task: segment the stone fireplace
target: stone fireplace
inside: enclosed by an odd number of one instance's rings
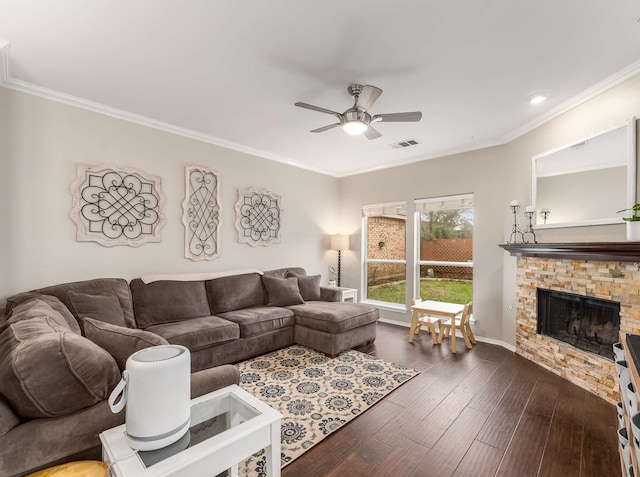
[[[589,244],[589,250],[581,249],[588,244],[519,244],[501,245],[518,258],[517,275],[516,330],[516,353],[563,377],[575,384],[613,403],[619,400],[615,382],[615,367],[612,360],[591,350],[587,351],[565,341],[559,336],[547,336],[538,332],[538,289],[569,293],[576,300],[584,299],[605,300],[619,305],[619,331],[640,333],[640,244],[628,243],[599,243]],[[567,334],[590,335],[594,342],[601,341],[615,323],[600,330],[601,335],[595,340],[591,325],[604,325],[604,317],[590,315],[591,323],[583,323],[588,329],[578,329],[577,317],[567,318]],[[570,313],[581,305],[571,306],[565,305]]]

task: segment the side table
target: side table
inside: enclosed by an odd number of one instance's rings
[[[335,287],[335,289],[341,292],[341,300],[339,301],[346,302],[354,302],[354,303],[358,301],[357,296],[357,289],[344,287]]]
[[[280,477],[281,439],[280,422],[283,415],[236,385],[232,385],[191,400],[191,428],[178,442],[164,448],[152,451],[134,451],[127,444],[125,437],[126,424],[105,431],[100,434],[103,451],[103,460],[111,466],[112,475],[119,477],[166,477],[173,476],[188,477],[215,476],[229,468],[231,477],[238,477],[238,462],[265,448],[266,462],[266,475],[270,477]]]

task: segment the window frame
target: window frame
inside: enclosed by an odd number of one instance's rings
[[[408,258],[409,254],[406,245],[408,234],[407,205],[407,201],[395,201],[395,202],[367,205],[362,205],[362,221],[361,248],[362,252],[361,257],[361,268],[362,272],[361,287],[361,301],[372,304],[382,309],[387,309],[393,311],[407,311],[406,297],[405,303],[397,303],[375,300],[368,297],[368,275],[369,265],[375,263],[397,264],[404,265],[405,284],[406,283],[408,266]],[[405,259],[379,259],[369,258],[368,254],[369,250],[368,243],[369,232],[368,221],[369,217],[379,217],[392,214],[371,214],[366,212],[379,209],[383,212],[387,209],[400,208],[404,209],[405,231]],[[405,296],[406,296],[406,285],[405,287]]]
[[[474,227],[475,225],[474,193],[465,193],[452,195],[417,199],[414,200],[414,282],[413,297],[419,297],[421,292],[420,288],[421,284],[420,270],[423,265],[462,267],[474,269],[474,261],[466,262],[430,261],[426,260],[422,261],[420,256],[421,224],[421,214],[423,211],[419,209],[418,205],[431,202],[458,201],[470,200],[474,217]],[[436,209],[439,210],[451,210],[449,209]]]

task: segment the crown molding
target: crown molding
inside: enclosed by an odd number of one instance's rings
[[[553,108],[529,122],[505,134],[501,137],[501,141],[505,144],[510,142],[576,107],[601,94],[632,77],[640,74],[640,59],[612,75],[599,82],[575,96]]]
[[[10,79],[10,73],[9,52],[10,46],[9,42],[0,39],[0,83],[3,83]]]
[[[323,169],[313,167],[288,158],[242,145],[234,142],[225,140],[208,134],[185,128],[144,116],[71,95],[23,81],[10,78],[1,83],[3,87],[75,107],[140,125],[159,130],[191,139],[263,158],[313,172],[336,177],[335,174]]]
[[[426,155],[416,156],[392,163],[394,164],[383,165],[357,170],[347,172],[340,174],[335,174],[335,177],[342,178],[367,173],[379,171],[401,166],[412,164],[429,160],[461,154],[469,152],[477,151],[491,147],[504,145],[503,140],[489,140],[476,144],[472,147],[464,147],[456,149],[452,149],[438,152]]]
[[[527,123],[499,137],[466,147],[442,151],[427,155],[415,156],[390,164],[338,173],[307,165],[292,159],[225,140],[211,135],[175,125],[78,97],[23,81],[11,78],[9,55],[9,42],[0,39],[0,86],[53,101],[162,131],[262,158],[294,167],[337,178],[341,178],[378,171],[444,157],[476,151],[506,144],[619,84],[640,73],[640,60],[639,60]]]

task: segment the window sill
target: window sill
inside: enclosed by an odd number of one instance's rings
[[[407,313],[407,307],[403,304],[396,304],[392,303],[373,300],[364,300],[362,302],[375,306],[379,309],[382,310],[400,313]]]

